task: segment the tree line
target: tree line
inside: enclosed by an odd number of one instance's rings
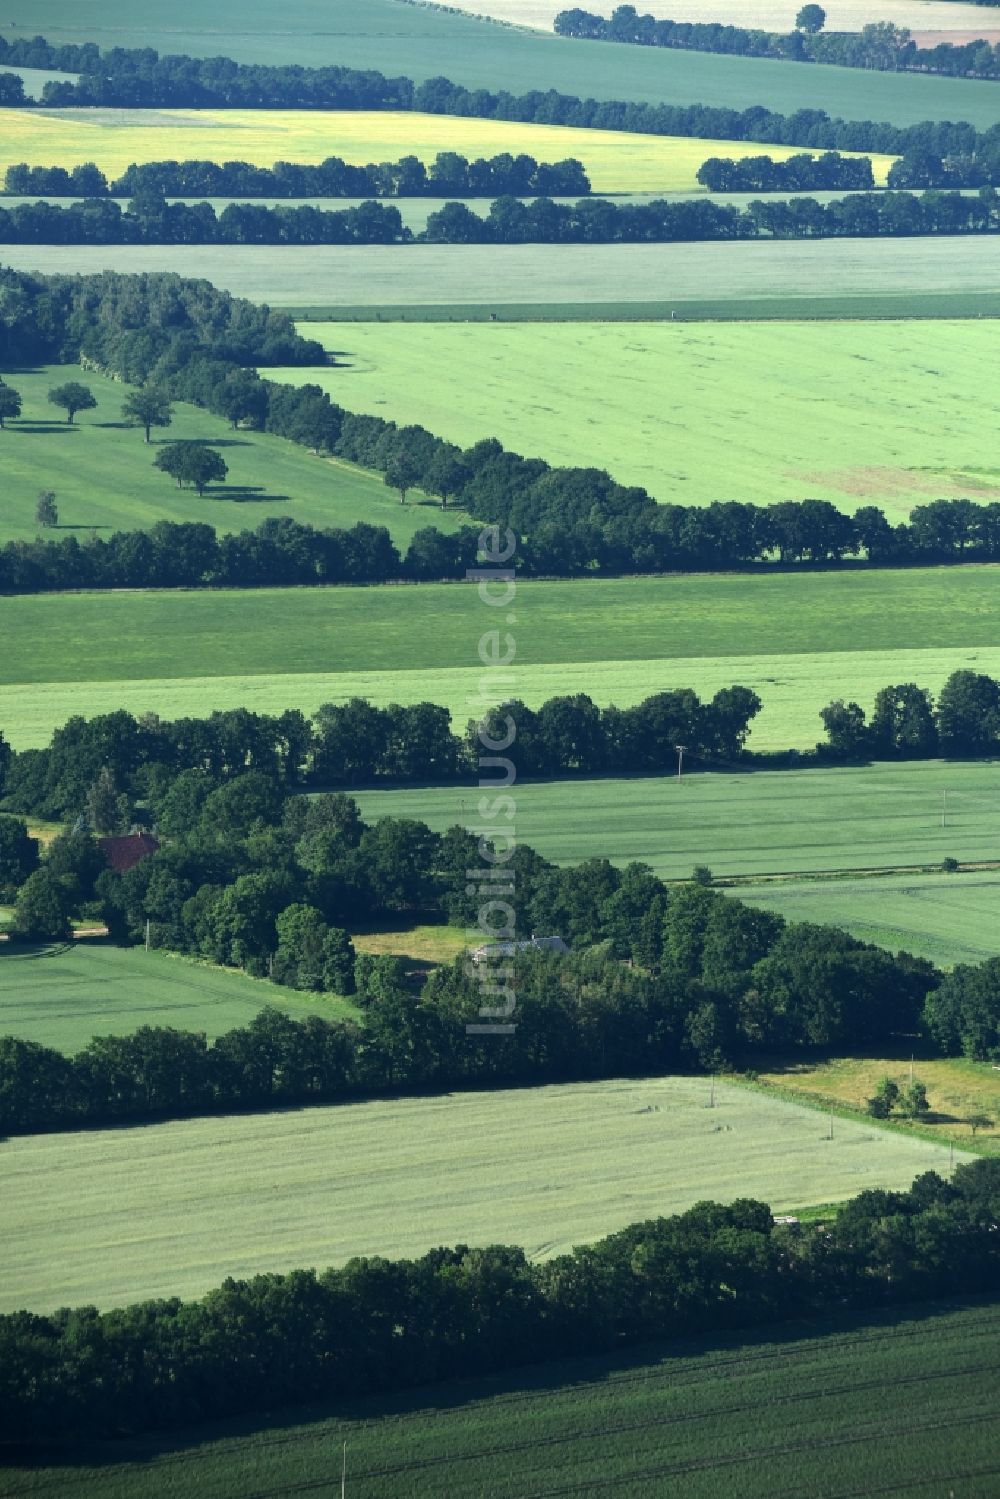
[[[10,42],[0,37],[0,66],[34,67],[82,74],[77,83],[46,83],[42,101],[47,107],[98,104],[131,107],[201,106],[255,108],[394,110],[726,140],[745,140],[823,150],[870,151],[897,155],[920,148],[945,156],[995,151],[1000,140],[1000,123],[981,133],[967,122],[925,121],[912,125],[831,118],[824,110],[802,109],[787,117],[756,104],[745,110],[701,105],[644,104],[629,101],[584,99],[550,90],[533,90],[518,96],[507,91],[469,90],[441,76],[417,84],[403,77],[389,79],[375,70],[241,64],[227,58],[160,57],[154,49],[113,49],[102,52],[93,44],[54,46],[40,37]]]
[[[698,169],[695,178],[711,192],[796,192],[843,189],[865,191],[875,187],[870,158],[844,156],[837,152],[825,152],[820,155],[800,154],[778,162],[766,154],[736,158],[709,157]]]
[[[826,13],[818,5],[804,6],[795,29],[786,34],[717,23],[680,22],[639,13],[632,4],[619,5],[608,18],[576,7],[559,12],[553,24],[558,35],[580,39],[822,64],[882,71],[907,71],[967,78],[991,79],[1000,77],[1000,48],[982,37],[965,43],[939,43],[932,47],[920,47],[912,38],[909,29],[884,21],[866,24],[857,32],[822,33]]]
[[[110,180],[93,162],[74,167],[11,165],[6,170],[4,192],[18,196],[135,197],[146,193],[168,197],[245,198],[380,198],[420,196],[472,197],[554,195],[587,195],[591,185],[580,161],[572,159],[542,164],[526,153],[504,153],[471,161],[457,151],[440,152],[429,167],[412,154],[399,161],[353,165],[333,155],[314,165],[280,161],[268,168],[241,161],[216,162],[196,159],[132,164],[118,177]]]
[[[432,243],[473,244],[552,243],[643,243],[823,237],[989,233],[1000,229],[1000,200],[994,187],[983,187],[976,198],[934,189],[917,198],[909,192],[857,193],[823,205],[811,197],[751,202],[746,209],[699,200],[620,205],[590,196],[570,206],[542,197],[525,202],[512,196],[496,199],[485,216],[456,200],[429,214],[425,231],[413,235],[396,208],[373,200],[345,210],[322,209],[309,205],[268,207],[251,203],[227,205],[220,213],[211,203],[187,204],[145,194],[123,208],[113,199],[89,199],[63,207],[40,201],[0,210],[0,244],[279,244],[312,245]]]
[[[795,197],[786,202],[752,201],[745,209],[698,200],[619,205],[593,196],[570,206],[538,198],[527,204],[509,197],[494,201],[487,215],[476,214],[467,204],[454,201],[429,215],[423,238],[431,242],[505,244],[512,243],[640,243],[694,241],[986,233],[1000,230],[1000,198],[993,187],[984,187],[976,197],[931,189],[918,198],[908,192],[861,192],[824,204],[811,197]]]
[[[683,1213],[634,1224],[606,1238],[541,1262],[510,1246],[438,1248],[415,1260],[353,1258],[343,1267],[228,1280],[199,1300],[160,1299],[101,1313],[91,1306],[41,1316],[24,1310],[0,1317],[0,1425],[9,1440],[51,1446],[54,1431],[64,1440],[170,1428],[308,1401],[379,1393],[622,1348],[631,1344],[753,1327],[846,1307],[871,1308],[949,1297],[993,1294],[1000,1261],[995,1226],[1000,1209],[1000,1165],[985,1159],[958,1166],[950,1181],[926,1171],[903,1193],[868,1189],[816,1230],[775,1225],[769,1205],[749,1199],[700,1203]]]
[[[359,697],[345,703],[322,705],[310,719],[295,709],[274,715],[238,710],[217,711],[205,718],[163,720],[152,714],[137,718],[124,710],[88,719],[73,717],[54,732],[48,748],[12,752],[0,736],[0,803],[4,810],[69,821],[85,813],[102,775],[108,775],[127,808],[123,814],[115,804],[113,825],[90,818],[99,833],[114,833],[134,821],[136,803],[151,801],[155,822],[173,832],[181,814],[159,805],[177,777],[192,775],[183,785],[207,793],[251,770],[279,787],[356,787],[384,782],[445,784],[475,774],[481,749],[478,719],[470,719],[460,733],[453,732],[448,709],[432,703],[379,706]],[[516,742],[508,750],[520,777],[542,778],[611,772],[658,774],[675,765],[675,744],[683,741],[691,758],[732,762],[739,758],[761,701],[751,689],[733,684],[703,702],[692,689],[682,688],[656,693],[630,708],[599,707],[585,694],[556,696],[534,710],[515,698],[487,711],[482,721],[492,738],[504,739],[509,718],[517,724]],[[200,801],[189,808],[200,815]]]
[[[864,708],[854,701],[835,700],[820,712],[828,740],[818,748],[844,760],[888,760],[934,758],[938,756],[983,758],[1000,754],[1000,682],[987,674],[960,668],[948,677],[935,702],[930,691],[913,683],[887,685],[876,694],[870,721]]]

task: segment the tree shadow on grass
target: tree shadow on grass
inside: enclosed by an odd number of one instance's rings
[[[236,438],[182,438],[160,437],[151,439],[149,446],[196,446],[222,449],[227,448],[252,446],[253,444],[244,439]]]
[[[15,422],[4,429],[8,431],[34,435],[53,435],[77,433],[81,429],[72,424],[56,421],[48,422],[37,420]]]
[[[275,502],[286,503],[291,501],[291,496],[267,492],[263,486],[217,486],[206,486],[202,497],[208,499],[235,501],[239,503],[266,503]]]
[[[93,422],[89,424],[94,427],[101,430],[140,431],[136,424],[124,421],[116,422]]]

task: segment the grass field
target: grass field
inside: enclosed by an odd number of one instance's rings
[[[696,864],[707,864],[718,877],[938,864],[947,856],[970,862],[996,858],[1000,829],[1000,764],[932,761],[850,768],[675,776],[673,763],[663,777],[523,783],[516,789],[518,837],[560,864],[606,855],[621,863],[642,859],[664,878],[686,878]],[[911,912],[908,933],[918,934],[923,919],[939,930],[950,923],[934,904],[953,899],[969,916],[955,938],[977,946],[979,958],[1000,949],[1000,877],[964,873],[924,884],[916,875],[898,885],[900,900],[914,886],[914,900],[926,899],[928,917]],[[733,892],[798,919],[837,922],[850,910],[864,912],[890,893],[895,881],[846,881],[741,887]],[[477,793],[472,786],[358,792],[364,816],[415,816],[441,830],[459,821],[477,825]],[[941,829],[942,790],[948,789],[948,825]]]
[[[388,0],[338,0],[334,11],[326,0],[292,0],[280,13],[236,0],[216,0],[208,10],[200,0],[177,0],[168,11],[144,12],[125,0],[32,0],[30,17],[20,0],[0,0],[0,27],[9,39],[41,33],[53,41],[97,41],[103,46],[152,46],[163,52],[205,56],[228,55],[247,62],[349,65],[418,78],[446,75],[470,87],[522,91],[555,89],[585,97],[714,104],[741,108],[760,103],[787,114],[801,108],[821,108],[838,117],[912,123],[928,119],[968,120],[984,129],[996,122],[995,90],[989,82],[886,73],[576,41],[490,25],[472,17]],[[786,25],[791,26],[795,11],[789,6]]]
[[[917,1127],[901,1121],[894,1127],[907,1131],[912,1128],[925,1137],[967,1146],[973,1135],[967,1119],[977,1113],[993,1120],[992,1126],[976,1129],[975,1149],[988,1154],[1000,1154],[1000,1070],[988,1063],[980,1063],[961,1058],[923,1057],[918,1046],[912,1065],[914,1078],[925,1084],[932,1115]],[[776,1087],[791,1097],[800,1096],[814,1104],[831,1104],[864,1112],[867,1099],[874,1094],[880,1081],[887,1076],[904,1087],[910,1082],[911,1057],[900,1049],[899,1054],[860,1058],[836,1058],[820,1063],[792,1062],[761,1067],[760,1079],[765,1088]]]
[[[1000,323],[942,322],[708,325],[567,323],[556,325],[378,325],[309,324],[307,330],[351,368],[276,372],[294,383],[316,380],[352,410],[418,423],[466,447],[488,431],[517,452],[543,455],[551,462],[608,468],[624,483],[643,485],[658,500],[694,504],[737,498],[763,503],[806,496],[830,500],[846,509],[877,502],[896,519],[905,518],[913,504],[942,496],[994,497],[1000,493],[1000,471],[993,434],[1000,416]]]
[[[333,1018],[355,1013],[352,1006],[336,996],[311,996],[239,973],[160,952],[118,948],[93,941],[26,949],[0,944],[0,1035],[12,1035],[72,1054],[98,1034],[127,1034],[144,1025],[203,1031],[211,1038],[251,1020],[265,1005],[275,1005],[298,1019],[313,1013]]]
[[[227,422],[195,407],[177,402],[171,428],[154,430],[152,446],[144,445],[142,430],[125,426],[119,413],[128,388],[89,370],[52,366],[44,369],[6,372],[6,381],[20,392],[24,402],[21,420],[8,421],[0,438],[5,500],[0,517],[0,541],[32,538],[40,532],[34,514],[39,487],[51,488],[57,495],[60,524],[49,536],[147,528],[159,520],[206,521],[222,532],[254,528],[268,517],[281,516],[319,526],[350,526],[360,521],[386,526],[404,550],[414,532],[429,523],[450,531],[460,521],[415,491],[404,508],[376,474],[338,460],[322,460],[290,442],[259,432],[232,430]],[[191,489],[182,490],[152,465],[159,443],[197,438],[220,447],[230,471],[225,485],[211,486],[202,499]],[[95,411],[82,413],[71,427],[47,400],[47,390],[67,379],[81,379],[92,389],[99,403]]]
[[[986,1304],[957,1308],[940,1305],[815,1320],[597,1358],[584,1358],[467,1383],[437,1385],[402,1396],[288,1410],[268,1418],[108,1444],[49,1459],[53,1466],[15,1466],[0,1474],[0,1495],[93,1499],[186,1499],[196,1484],[200,1499],[230,1499],[310,1492],[331,1496],[339,1492],[342,1443],[348,1447],[348,1493],[355,1499],[527,1499],[608,1492],[625,1499],[681,1494],[687,1499],[801,1499],[805,1495],[834,1499],[888,1492],[910,1499],[995,1499],[1000,1468],[996,1458],[998,1422],[992,1387],[1000,1366],[1000,1308]]]
[[[521,583],[517,593],[517,661],[509,675],[487,685],[493,695],[520,695],[533,706],[557,694],[587,690],[599,702],[633,703],[664,687],[687,685],[707,694],[736,681],[757,688],[766,701],[751,742],[758,749],[814,746],[820,734],[819,709],[838,695],[870,703],[879,686],[912,679],[935,690],[953,670],[968,666],[1000,676],[993,620],[996,569],[970,567],[902,572],[759,576],[743,575]],[[477,711],[482,673],[477,663],[478,640],[491,625],[475,591],[460,584],[412,587],[45,595],[0,600],[7,654],[0,668],[0,725],[18,748],[41,743],[73,713],[93,714],[121,707],[175,717],[235,705],[269,712],[365,695],[378,702],[431,700],[449,707],[459,728]]]
[[[828,1140],[826,1121],[815,1112],[748,1088],[716,1083],[713,1109],[706,1078],[656,1078],[374,1102],[232,1118],[181,1121],[130,1129],[12,1139],[0,1147],[0,1186],[5,1207],[5,1230],[0,1259],[0,1311],[93,1303],[105,1307],[148,1297],[199,1294],[228,1276],[342,1262],[355,1254],[410,1255],[447,1243],[514,1243],[543,1258],[648,1216],[677,1211],[704,1197],[758,1196],[781,1211],[819,1201],[835,1203],[868,1186],[905,1187],[922,1170],[948,1167],[948,1152],[923,1140],[847,1121]]]
[[[938,317],[1000,316],[996,279],[996,246],[988,237],[966,237],[645,245],[284,247],[3,246],[1,259],[12,268],[46,273],[171,271],[207,279],[234,294],[292,309],[321,309],[324,316],[366,308],[369,317],[405,315],[440,320],[485,308],[505,316],[552,318],[563,316],[609,319],[622,316],[701,318],[812,317],[919,316],[925,308]]]
[[[1000,953],[1000,873],[967,870],[958,875],[896,875],[878,879],[795,881],[734,887],[731,893],[744,901],[777,912],[790,921],[808,921],[843,926],[861,939],[892,950],[906,950],[928,957],[942,966],[981,962]],[[952,804],[966,807],[947,829],[927,830],[928,862],[938,856],[950,839],[979,846],[981,858],[993,858],[997,845],[997,831],[989,832],[990,813],[1000,786],[1000,766],[984,772],[980,788],[974,790],[964,779],[965,766],[941,769],[940,782],[948,782]],[[873,807],[871,827],[890,827],[884,855],[888,863],[894,848],[891,817],[881,821]],[[845,796],[837,823],[846,815],[854,827],[853,797]],[[920,821],[920,813],[914,813],[912,824]],[[893,788],[887,782],[886,792],[891,797]],[[930,822],[925,808],[923,822]]]
[[[507,152],[528,154],[543,162],[579,158],[597,191],[638,192],[695,189],[697,168],[709,157],[759,154],[765,148],[744,142],[668,137],[415,113],[291,110],[125,110],[88,108],[62,111],[5,110],[0,170],[13,163],[69,166],[92,160],[109,176],[117,176],[132,162],[198,158],[237,159],[268,166],[277,160],[311,163],[333,155],[358,164],[397,159],[410,153],[430,164],[439,151],[456,151],[470,158]],[[873,162],[877,182],[883,183],[893,156],[875,156]],[[796,154],[798,147],[767,147],[768,154],[779,161]]]

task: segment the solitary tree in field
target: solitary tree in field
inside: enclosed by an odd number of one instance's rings
[[[154,466],[174,477],[179,488],[186,484],[193,485],[201,497],[210,482],[224,482],[228,473],[228,468],[220,453],[203,443],[167,443],[154,460]]]
[[[384,473],[385,486],[398,490],[401,504],[405,504],[407,491],[416,484],[421,472],[414,460],[405,453],[401,453],[391,459]]]
[[[0,383],[0,429],[3,429],[6,418],[16,418],[20,416],[22,407],[22,400],[20,394],[10,386]]]
[[[164,428],[171,424],[172,408],[165,393],[152,387],[148,387],[133,392],[122,406],[122,414],[130,425],[143,428],[145,442],[149,445],[152,426]]]
[[[973,1136],[974,1138],[978,1129],[991,1127],[994,1122],[990,1116],[980,1113],[976,1113],[969,1115],[966,1121],[970,1127]]]
[[[80,382],[72,381],[48,391],[49,402],[65,410],[67,414],[66,421],[73,424],[76,412],[96,408],[97,401],[91,390]]]
[[[824,27],[826,19],[826,11],[819,5],[812,2],[803,6],[799,11],[795,20],[795,27],[810,34],[816,34]]]
[[[888,1119],[893,1109],[900,1100],[900,1090],[898,1086],[892,1079],[884,1077],[877,1087],[875,1095],[867,1100],[867,1112],[873,1117],[880,1119]]]
[[[38,524],[46,528],[55,527],[58,523],[58,509],[55,492],[48,490],[40,490],[37,497],[35,517]]]

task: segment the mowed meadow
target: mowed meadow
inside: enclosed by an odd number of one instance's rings
[[[718,500],[828,499],[849,510],[875,502],[898,520],[923,500],[961,495],[984,499],[1000,495],[1000,464],[993,435],[1000,420],[1000,324],[990,320],[733,324],[638,323],[484,324],[303,324],[302,331],[320,339],[349,369],[277,372],[292,382],[316,381],[350,409],[419,424],[465,446],[489,432],[513,450],[561,464],[606,467],[620,482],[643,485],[657,500],[696,505]]]
[[[355,1255],[413,1256],[442,1244],[516,1243],[534,1257],[549,1257],[638,1221],[682,1210],[709,1194],[722,1202],[749,1196],[771,1202],[777,1212],[845,1199],[868,1187],[905,1188],[921,1171],[948,1168],[947,1148],[871,1125],[844,1121],[830,1140],[827,1121],[813,1110],[739,1086],[690,1077],[663,1077],[391,1100],[17,1139],[0,1152],[0,1187],[6,1211],[0,1260],[0,1311],[92,1304],[105,1308],[152,1296],[201,1294],[226,1277],[341,1263]]]
[[[996,568],[974,567],[762,576],[730,575],[522,582],[518,587],[516,621],[519,656],[505,680],[486,683],[486,698],[519,695],[532,706],[566,692],[589,692],[597,702],[628,705],[667,687],[691,686],[706,696],[737,681],[756,689],[765,703],[749,742],[758,750],[813,747],[821,735],[820,708],[838,696],[870,703],[886,683],[913,680],[936,691],[952,671],[966,667],[1000,676],[995,630]],[[68,716],[124,709],[176,717],[240,706],[271,712],[363,696],[379,703],[434,701],[447,707],[461,729],[484,701],[478,640],[495,622],[471,585],[89,593],[11,597],[1,602],[6,652],[0,668],[0,724],[18,749],[41,745]]]
[[[70,1463],[13,1467],[0,1477],[0,1494],[20,1499],[56,1493],[64,1499],[184,1499],[196,1483],[201,1499],[245,1499],[246,1494],[338,1493],[344,1442],[348,1445],[347,1492],[357,1499],[507,1499],[608,1491],[625,1499],[680,1492],[687,1499],[717,1499],[722,1492],[750,1499],[891,1492],[926,1499],[951,1491],[965,1499],[995,1499],[998,1420],[992,1385],[1000,1366],[1000,1312],[990,1304],[836,1316],[774,1332],[728,1334],[613,1357],[585,1358],[395,1397],[289,1411],[283,1430],[233,1422],[164,1442],[155,1436],[90,1447]]]
[[[333,155],[355,164],[396,160],[411,154],[430,164],[439,152],[454,151],[471,158],[509,152],[549,162],[574,157],[582,162],[596,192],[655,192],[695,189],[697,168],[710,156],[741,157],[765,152],[778,161],[799,153],[802,148],[758,145],[748,142],[661,136],[406,112],[295,110],[163,110],[82,108],[62,110],[5,110],[0,150],[0,172],[15,163],[44,166],[94,162],[108,176],[118,175],[134,162],[187,159],[240,160],[267,166],[278,160],[311,164]],[[876,181],[883,184],[893,156],[872,156]]]
[[[24,399],[21,418],[7,421],[0,437],[4,502],[0,520],[0,541],[35,538],[39,531],[34,512],[40,485],[56,492],[60,521],[48,537],[76,536],[82,541],[92,533],[147,529],[160,520],[209,523],[220,533],[254,528],[270,517],[284,517],[321,527],[349,527],[361,521],[387,527],[403,551],[416,530],[429,525],[452,531],[461,519],[413,490],[405,508],[377,474],[337,459],[320,458],[282,438],[243,428],[236,432],[223,419],[187,403],[175,402],[171,427],[154,429],[148,446],[141,429],[124,423],[120,410],[131,388],[97,373],[74,366],[50,366],[43,369],[10,371],[5,377]],[[225,483],[210,485],[202,498],[153,466],[163,443],[195,440],[209,443],[220,450],[229,470]],[[97,409],[80,413],[72,425],[46,398],[50,389],[68,380],[84,381],[97,399]]]

